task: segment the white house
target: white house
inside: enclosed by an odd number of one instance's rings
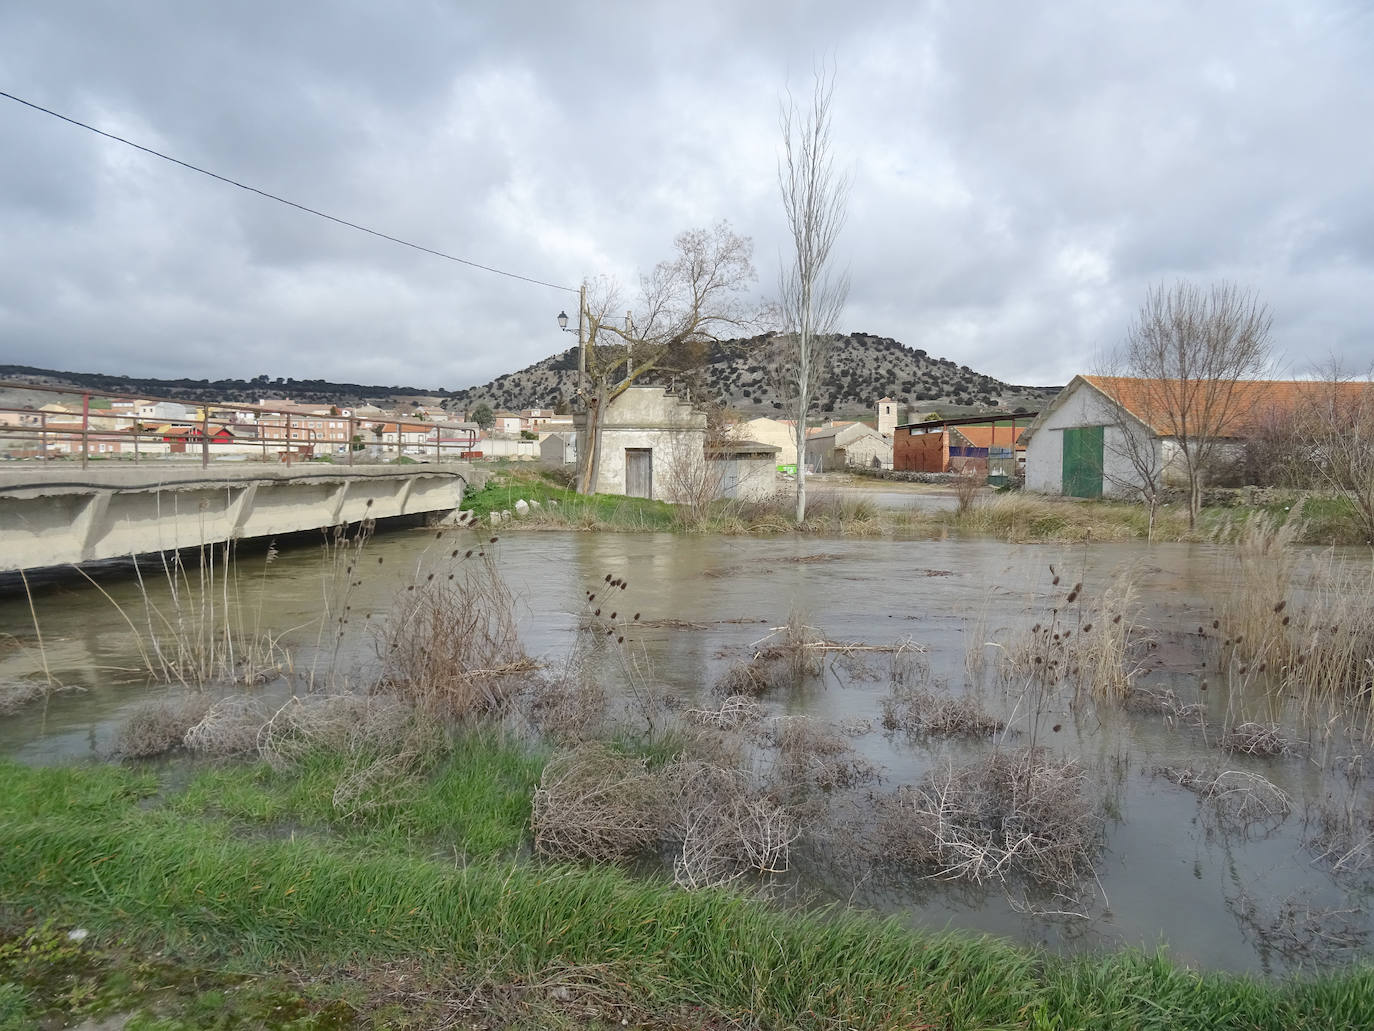
[[[597,480],[592,486],[592,492],[671,500],[673,481],[695,480],[704,460],[706,414],[693,407],[690,402],[656,386],[631,386],[607,406],[601,417],[601,448]],[[576,414],[578,454],[591,458],[585,413]]]
[[[766,417],[760,417],[738,423],[732,430],[738,437],[777,447],[776,464],[780,466],[795,466],[797,460],[795,435],[795,422],[791,420],[782,420]]]
[[[808,431],[806,443],[806,459],[808,470],[817,471],[850,467],[891,468],[893,457],[892,438],[884,436],[865,423],[853,422],[842,424],[833,424]]]
[[[1077,375],[1024,431],[1019,441],[1026,446],[1025,486],[1028,490],[1081,497],[1124,496],[1135,494],[1145,482],[1140,468],[1161,470],[1173,452],[1166,453],[1163,435],[1145,419],[1114,400],[1115,394],[1106,378]]]
[[[1070,382],[1020,437],[1026,448],[1026,489],[1081,497],[1132,496],[1146,484],[1144,472],[1150,472],[1158,483],[1171,484],[1183,480],[1179,447],[1174,434],[1170,398],[1179,392],[1179,381],[1079,375]],[[1223,443],[1218,456],[1230,461],[1243,455],[1246,440],[1265,424],[1354,393],[1361,385],[1312,381],[1243,380],[1221,387],[1223,399],[1208,417],[1213,438]]]

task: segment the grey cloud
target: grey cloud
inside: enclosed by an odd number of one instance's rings
[[[1374,104],[1369,18],[1362,4],[1259,2],[1022,5],[757,3],[636,4],[595,11],[502,4],[317,2],[190,5],[174,1],[89,2],[0,10],[0,87],[312,206],[442,250],[561,285],[604,274],[626,284],[669,252],[676,231],[724,218],[756,239],[761,291],[771,291],[785,237],[775,181],[777,98],[787,84],[804,89],[813,63],[833,58],[837,69],[836,137],[855,179],[842,251],[855,281],[845,322],[1014,381],[1061,382],[1117,340],[1150,282],[1229,277],[1259,290],[1275,311],[1277,344],[1292,355],[1339,351],[1356,367],[1370,362],[1374,158],[1360,128]],[[551,319],[571,295],[489,275],[366,237],[167,165],[0,101],[0,357],[15,362],[174,375],[302,375],[467,386],[565,347]]]

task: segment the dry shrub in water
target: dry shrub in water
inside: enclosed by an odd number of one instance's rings
[[[1317,860],[1337,874],[1360,874],[1374,868],[1374,799],[1364,785],[1364,758],[1357,756],[1344,761],[1348,790],[1340,796],[1331,792],[1318,804],[1310,805],[1304,815],[1304,842],[1316,855]]]
[[[1003,730],[1004,724],[984,711],[971,699],[946,695],[937,696],[929,691],[898,686],[882,701],[883,725],[887,730],[899,730],[913,736],[959,736],[982,737],[990,736]]]
[[[763,708],[756,700],[746,695],[730,695],[723,699],[722,704],[716,709],[689,708],[684,711],[683,717],[702,728],[727,731],[734,731],[758,725],[763,716]]]
[[[747,872],[781,872],[787,869],[789,850],[797,832],[787,810],[756,789],[744,771],[699,759],[680,757],[661,769],[649,770],[646,760],[621,754],[597,742],[557,756],[547,766],[535,793],[532,820],[536,852],[558,859],[620,861],[657,849],[671,854],[675,879],[689,889],[726,882]]]
[[[536,667],[525,654],[518,639],[513,597],[500,576],[492,557],[483,551],[459,561],[453,578],[435,572],[401,592],[381,636],[380,649],[384,667],[379,690],[400,697],[433,714],[457,718],[478,716],[502,709],[517,687],[521,676]]]
[[[1072,889],[1089,873],[1101,844],[1104,822],[1101,803],[1092,796],[1090,778],[1076,761],[1057,761],[1042,749],[996,751],[957,768],[951,764],[930,772],[921,784],[901,788],[882,805],[878,830],[881,855],[932,869],[934,876],[983,883],[1023,875],[1041,883]]]
[[[1266,912],[1261,903],[1247,892],[1227,901],[1241,925],[1249,929],[1263,949],[1277,952],[1290,962],[1299,961],[1329,965],[1352,959],[1367,943],[1369,932],[1364,923],[1362,911],[1352,906],[1345,908],[1315,906],[1302,894],[1285,897],[1273,912]]]
[[[276,768],[290,767],[312,752],[327,751],[352,757],[428,752],[442,741],[443,733],[439,724],[417,712],[412,706],[394,697],[341,694],[293,697],[277,709],[260,727],[257,736],[257,751],[263,759]]]
[[[543,738],[558,743],[574,743],[591,739],[601,731],[606,715],[606,691],[600,678],[580,674],[578,670],[568,669],[562,675],[536,674],[528,681],[523,697],[523,709],[530,724]]]
[[[1252,722],[1242,722],[1225,730],[1218,740],[1218,745],[1224,752],[1263,756],[1282,756],[1290,754],[1293,750],[1293,743],[1282,734],[1281,730],[1277,725]]]
[[[149,703],[135,710],[116,732],[113,751],[120,758],[145,758],[165,754],[183,746],[188,731],[202,720],[210,708],[211,702],[209,696],[197,694],[181,698]]]
[[[664,792],[660,777],[649,770],[645,759],[624,755],[602,744],[592,743],[554,757],[545,768],[533,796],[532,823],[535,851],[553,858],[613,862],[639,855],[660,839],[663,830]]]
[[[753,645],[754,653],[750,659],[734,664],[714,686],[715,693],[722,696],[759,696],[770,690],[798,689],[807,680],[821,675],[827,641],[813,628],[806,625],[804,616],[794,611],[785,626],[776,629],[766,637]]]
[[[662,772],[667,808],[669,844],[674,847],[673,864],[675,882],[689,889],[725,883],[751,871],[761,873],[783,873],[788,869],[790,848],[799,833],[787,809],[756,789],[742,770],[680,756]]]
[[[189,750],[213,757],[230,757],[257,753],[258,732],[271,715],[262,699],[240,696],[230,696],[216,701],[208,708],[203,717],[185,732],[184,743]]]
[[[850,744],[839,734],[826,727],[818,725],[805,716],[788,716],[779,718],[772,729],[772,742],[779,753],[774,775],[781,789],[785,791],[804,785],[830,791],[860,786],[877,778],[879,772],[874,764],[856,753]]]
[[[1219,772],[1188,767],[1159,766],[1153,772],[1198,795],[1208,819],[1220,830],[1248,832],[1255,828],[1272,829],[1284,820],[1292,810],[1292,804],[1287,794],[1262,775],[1247,771],[1233,770]]]

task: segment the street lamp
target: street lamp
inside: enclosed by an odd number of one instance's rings
[[[568,328],[569,317],[564,309],[560,311],[556,319],[560,330],[566,332],[576,332],[578,341],[578,361],[579,385],[581,381],[581,377],[585,372],[585,354],[583,346],[583,331],[586,308],[586,288],[585,283],[579,288],[578,324],[575,330]]]

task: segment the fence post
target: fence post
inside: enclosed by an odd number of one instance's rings
[[[202,432],[202,454],[201,458],[202,468],[208,468],[209,456],[209,436],[208,432],[209,422],[209,406],[207,402],[202,408],[201,430]]]
[[[291,414],[287,411],[285,421],[285,443],[283,452],[285,464],[290,468],[291,462],[291,441],[292,437],[291,428]]]
[[[82,428],[81,432],[82,450],[81,465],[83,469],[87,467],[88,461],[89,406],[90,398],[89,393],[83,393],[82,398],[83,405],[82,412]]]
[[[47,412],[40,412],[40,448],[41,456],[45,462],[48,458],[48,450],[46,426],[47,416]]]
[[[347,423],[347,443],[348,465],[352,466],[354,463],[354,439],[356,431],[355,428],[356,422],[355,417],[350,416]]]

